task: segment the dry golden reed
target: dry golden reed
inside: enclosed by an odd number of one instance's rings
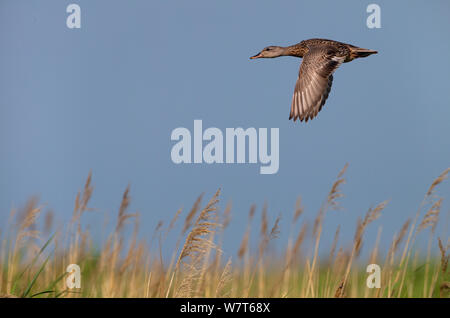
[[[76,196],[71,220],[67,227],[55,226],[54,212],[48,210],[42,223],[42,232],[38,221],[42,210],[36,198],[31,198],[22,210],[11,210],[11,219],[16,216],[17,226],[7,226],[0,230],[0,296],[9,297],[269,297],[449,297],[450,286],[448,268],[448,238],[446,232],[437,237],[444,200],[437,195],[438,188],[448,176],[450,169],[446,170],[432,182],[414,218],[408,218],[394,236],[386,254],[380,247],[380,240],[386,237],[380,225],[375,243],[369,243],[365,233],[388,207],[387,200],[370,209],[358,219],[352,242],[346,242],[340,237],[343,229],[339,223],[333,232],[323,230],[328,210],[339,210],[345,182],[348,163],[340,172],[312,221],[308,220],[302,200],[298,198],[290,220],[290,227],[285,231],[280,213],[273,221],[265,203],[260,211],[253,204],[248,212],[247,225],[236,253],[237,262],[222,247],[225,237],[224,230],[233,226],[233,220],[242,221],[246,218],[242,211],[235,211],[229,202],[222,212],[219,208],[220,189],[216,191],[206,205],[202,205],[203,194],[198,197],[184,217],[184,222],[178,222],[184,211],[179,208],[168,223],[161,220],[156,223],[150,244],[139,235],[139,213],[128,213],[131,202],[130,186],[126,186],[111,232],[104,241],[94,243],[91,236],[92,228],[83,226],[84,212],[94,210],[88,206],[93,194],[92,173],[89,173],[83,188]],[[81,290],[74,292],[66,288],[64,277],[67,264],[77,263],[83,270]],[[365,282],[367,276],[365,265],[377,262],[382,268],[381,289],[368,289]],[[417,242],[425,233],[429,235],[427,250],[422,253]],[[177,228],[180,234],[173,247],[167,247],[169,239]],[[287,243],[272,244],[286,232],[288,236]],[[325,239],[330,245],[328,253],[322,254],[321,244]],[[252,231],[252,224],[259,220],[259,232]],[[39,273],[31,288],[27,288],[37,272]],[[283,251],[276,250],[281,244]],[[392,216],[386,212],[386,219]],[[167,260],[167,250],[171,256]],[[58,231],[51,233],[53,227]]]

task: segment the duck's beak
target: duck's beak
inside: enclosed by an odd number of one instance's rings
[[[261,52],[255,55],[250,57],[250,59],[254,59],[261,58],[262,57]]]

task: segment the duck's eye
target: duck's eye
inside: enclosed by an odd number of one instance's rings
[[[267,48],[264,50],[269,51],[271,50],[271,48]]]

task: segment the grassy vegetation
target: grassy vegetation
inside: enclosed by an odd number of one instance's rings
[[[36,199],[31,199],[22,211],[11,211],[10,221],[2,223],[0,254],[0,295],[23,297],[449,297],[450,281],[448,270],[448,257],[449,237],[437,237],[435,230],[438,223],[442,200],[435,193],[436,187],[446,179],[450,170],[446,170],[432,183],[414,217],[407,220],[395,235],[388,251],[380,253],[377,239],[368,259],[361,259],[365,229],[381,214],[387,203],[383,202],[368,211],[357,223],[353,242],[342,247],[339,243],[339,225],[334,235],[333,245],[327,255],[319,255],[319,247],[324,235],[323,223],[328,211],[337,207],[347,165],[339,174],[317,215],[311,228],[302,220],[303,208],[299,200],[292,219],[292,229],[299,228],[298,232],[293,231],[280,258],[275,256],[268,247],[282,230],[279,225],[280,218],[269,224],[266,209],[262,211],[258,248],[252,249],[249,245],[251,228],[250,223],[256,212],[252,207],[248,215],[248,226],[235,259],[224,258],[222,248],[223,234],[231,220],[231,206],[227,206],[222,213],[217,210],[220,190],[203,206],[201,195],[185,216],[171,259],[163,261],[162,250],[169,235],[173,236],[175,225],[180,222],[183,211],[177,211],[166,227],[159,222],[154,235],[157,248],[152,252],[147,242],[138,239],[138,215],[127,212],[130,201],[128,188],[124,192],[114,229],[100,247],[94,248],[90,233],[80,225],[84,213],[90,210],[88,205],[93,192],[90,174],[82,191],[77,195],[71,221],[65,228],[51,234],[53,219],[51,212],[46,214],[43,228],[39,230],[36,222],[42,210]],[[381,288],[370,289],[366,285],[366,266],[373,263],[381,265]],[[78,264],[81,269],[82,284],[80,289],[69,290],[66,286],[68,264]],[[429,232],[428,249],[421,253],[415,245],[417,234]],[[129,240],[125,239],[124,226],[127,221],[134,221],[134,230]],[[440,254],[434,255],[432,245],[438,245]],[[310,246],[311,253],[305,253],[307,241]]]

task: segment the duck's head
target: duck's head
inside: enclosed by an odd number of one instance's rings
[[[273,58],[278,57],[284,55],[285,48],[278,46],[269,46],[265,48],[261,51],[261,52],[251,57],[250,58],[250,59],[265,58]]]

